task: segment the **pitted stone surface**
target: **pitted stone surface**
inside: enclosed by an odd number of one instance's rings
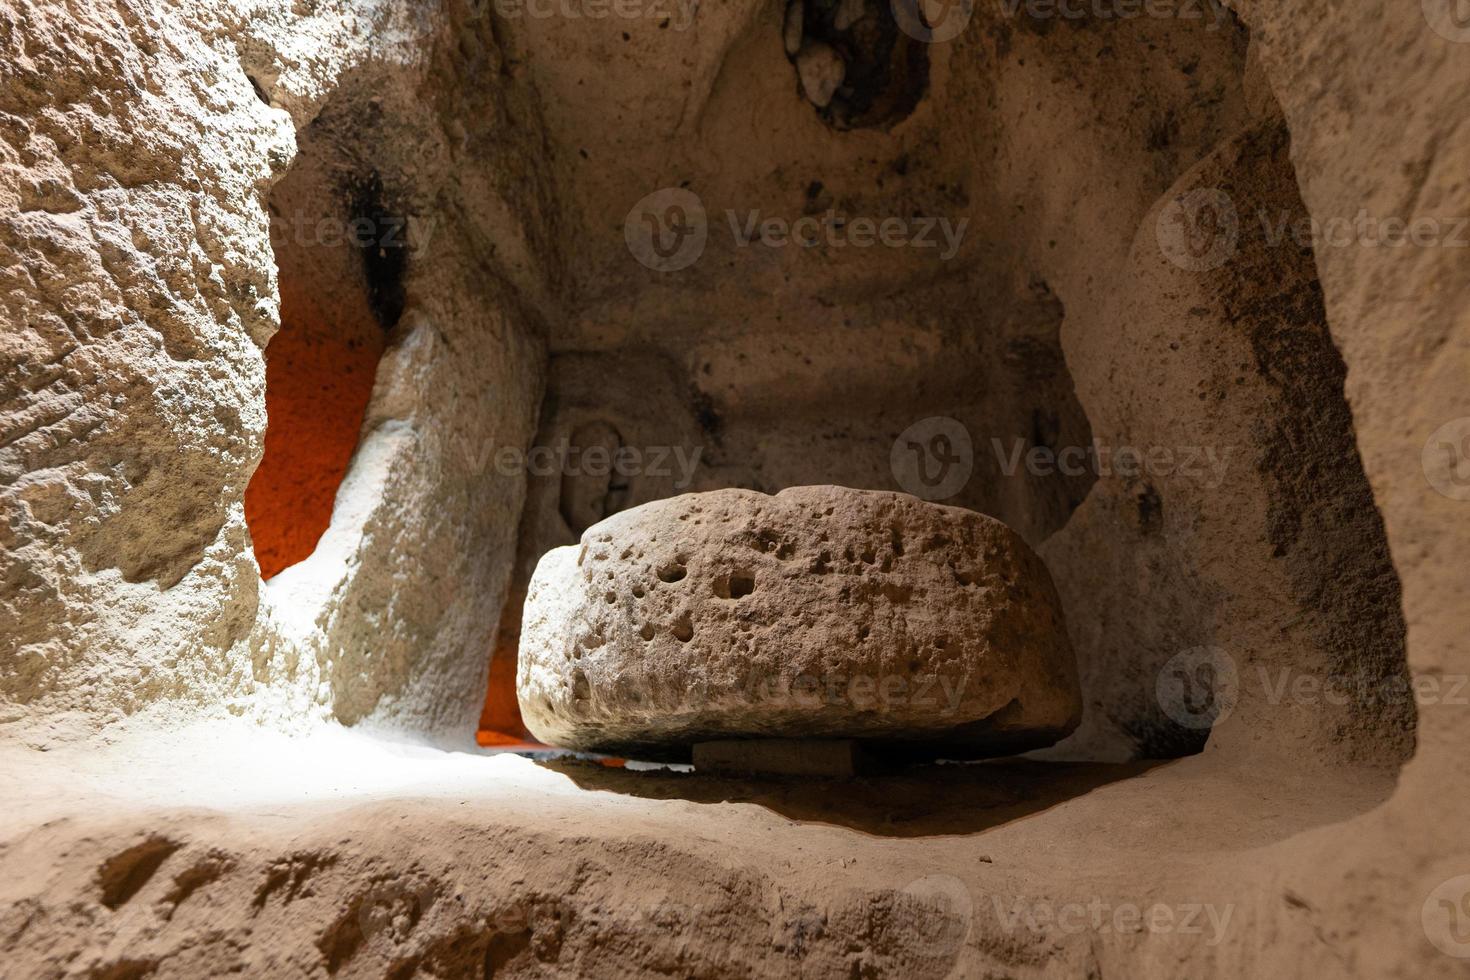
[[[1075,665],[1052,581],[1039,557],[1005,524],[972,511],[930,504],[902,494],[810,485],[770,495],[735,489],[679,496],[620,513],[587,529],[579,545],[557,548],[543,557],[530,584],[516,681],[521,709],[531,732],[550,744],[650,758],[686,758],[693,742],[734,737],[854,738],[895,743],[914,752],[982,756],[1049,744],[1075,727],[1080,707]]]

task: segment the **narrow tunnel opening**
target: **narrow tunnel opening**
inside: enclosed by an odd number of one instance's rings
[[[796,70],[799,90],[826,124],[837,130],[891,127],[911,114],[926,92],[929,76],[929,55],[926,42],[901,29],[892,4],[875,0],[789,0],[782,27],[784,50]]]
[[[406,221],[387,204],[382,179],[375,173],[345,176],[329,173],[305,156],[273,191],[270,203],[271,226],[281,300],[281,327],[266,348],[266,401],[268,417],[264,454],[245,494],[246,516],[262,578],[268,580],[311,555],[330,523],[337,491],[347,473],[373,389],[379,361],[403,309],[407,258]]]
[[[529,732],[522,718],[516,695],[516,674],[521,612],[524,596],[509,598],[502,616],[500,629],[491,659],[486,693],[476,733],[476,742],[480,747],[502,749],[520,749],[539,745]]]

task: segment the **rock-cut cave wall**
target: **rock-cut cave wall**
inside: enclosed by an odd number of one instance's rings
[[[1225,654],[1239,681],[1237,726],[1276,726],[1312,758],[1397,764],[1412,744],[1413,705],[1371,696],[1403,676],[1403,624],[1379,517],[1363,474],[1310,249],[1264,241],[1253,214],[1300,218],[1288,130],[1246,30],[1233,16],[1052,23],[977,10],[972,29],[919,60],[885,33],[873,49],[831,37],[872,90],[838,89],[842,119],[813,101],[776,16],[757,4],[712,19],[698,31],[611,35],[562,18],[511,17],[471,4],[429,10],[371,7],[353,30],[335,17],[249,16],[231,8],[136,23],[106,13],[35,21],[58,36],[96,37],[101,55],[59,92],[48,86],[56,54],[24,54],[8,94],[17,120],[10,249],[15,317],[8,570],[13,668],[4,677],[13,719],[224,709],[290,725],[319,716],[459,739],[496,634],[502,679],[517,635],[517,600],[537,556],[607,512],[682,490],[831,483],[892,488],[894,438],[924,417],[954,418],[973,439],[973,475],[948,500],[1001,516],[1046,551],[1062,589],[1089,696],[1085,729],[1059,752],[1092,758],[1196,752],[1208,729],[1171,719],[1150,682],[1173,657]],[[742,219],[784,214],[929,215],[960,229],[949,250],[755,247],[734,232]],[[693,463],[684,478],[596,488],[501,465],[499,451],[577,438],[676,450]],[[709,212],[705,255],[676,274],[631,262],[623,228],[629,205],[662,185],[689,192]],[[1093,444],[1217,453],[1213,477],[1015,471],[1010,452]],[[1170,204],[1197,189],[1225,194],[1244,217],[1231,259],[1218,268],[1182,268],[1157,233]],[[1266,695],[1270,671],[1340,676],[1368,694],[1330,711],[1284,711]],[[263,383],[283,305],[288,316],[270,371],[317,393],[275,417],[278,450],[248,483],[270,440]],[[310,381],[312,348],[291,316],[354,333],[335,363],[352,392]],[[312,429],[291,437],[291,411],[337,429],[319,472],[282,480],[273,459],[316,445]],[[287,562],[264,487],[315,513]],[[206,30],[211,70],[197,73],[149,41]],[[637,69],[688,42],[700,52],[680,87]],[[887,88],[923,95],[871,126],[857,107]],[[400,224],[405,248],[386,254],[343,239],[363,219],[375,235]],[[199,108],[221,140],[189,139],[167,100]],[[591,64],[627,102],[584,94]],[[258,530],[269,581],[260,577],[247,531]]]
[[[892,487],[889,446],[915,420],[952,416],[975,438],[974,475],[950,500],[1001,516],[1045,550],[1061,585],[1088,690],[1088,721],[1063,752],[1100,757],[1197,751],[1204,734],[1167,717],[1149,682],[1176,655],[1222,649],[1240,676],[1238,726],[1276,725],[1314,758],[1396,764],[1412,744],[1413,705],[1377,697],[1295,715],[1265,696],[1269,670],[1344,676],[1371,695],[1404,672],[1398,586],[1361,464],[1311,250],[1264,241],[1254,214],[1301,217],[1287,127],[1246,30],[1233,16],[1048,24],[979,10],[972,29],[919,61],[893,47],[885,83],[925,93],[898,118],[862,127],[813,104],[774,18],[760,5],[717,17],[687,38],[702,52],[679,87],[637,69],[686,42],[665,29],[624,40],[560,18],[507,18],[473,5],[411,11],[384,4],[352,22],[220,9],[133,23],[104,9],[73,19],[38,12],[32,30],[96,39],[95,56],[56,87],[61,54],[31,51],[12,20],[13,218],[9,391],[7,601],[13,621],[4,680],[10,717],[115,720],[142,710],[228,710],[289,724],[321,715],[444,736],[464,729],[498,624],[503,671],[516,633],[515,601],[537,556],[607,511],[680,490],[825,482]],[[268,440],[263,380],[284,303],[378,323],[351,397],[329,388],[320,397],[345,413],[330,473],[292,499],[315,498],[314,550],[288,567],[261,517],[271,577],[262,583],[247,534],[251,476]],[[968,230],[943,257],[918,249],[765,249],[731,236],[742,207],[753,213],[934,214]],[[526,483],[496,452],[593,431],[635,446],[676,448],[697,462],[683,483],[588,489],[557,476]],[[1005,472],[1005,446],[1054,449],[1093,442],[1219,452],[1218,480]],[[678,275],[639,266],[621,241],[628,205],[662,185],[693,192],[709,211],[707,255]],[[1170,203],[1198,188],[1226,194],[1243,217],[1233,256],[1219,268],[1181,268],[1155,234]],[[401,221],[407,248],[391,271],[334,234],[360,219]],[[593,63],[629,103],[578,94]],[[275,365],[309,370],[286,330]],[[185,67],[199,35],[209,71]],[[194,119],[218,139],[187,138]],[[1112,65],[1126,51],[1127,85]]]
[[[8,70],[0,94],[5,116],[5,438],[4,671],[0,673],[5,719],[41,739],[74,737],[132,716],[237,714],[292,728],[326,716],[446,737],[472,728],[488,648],[506,581],[523,481],[487,467],[484,446],[527,441],[534,426],[543,374],[538,305],[554,285],[532,106],[492,81],[506,71],[483,20],[464,24],[388,5],[305,16],[225,4],[190,8],[10,7],[0,18]],[[274,420],[295,449],[320,448],[323,474],[288,473],[274,502],[257,487],[255,515],[275,577],[262,583],[247,524],[247,487],[266,446],[266,351],[279,378],[307,389]],[[370,240],[390,230],[402,236],[404,258],[388,277],[351,236],[366,217]],[[285,539],[268,515],[287,506],[316,515],[307,547]],[[335,384],[314,383],[301,320],[314,321]],[[349,364],[332,343],[370,345],[370,356]],[[330,436],[289,430],[303,418],[335,426]],[[274,350],[283,302],[296,319]],[[495,164],[462,176],[464,157]],[[386,204],[364,209],[363,187]]]
[[[652,19],[624,32],[588,19],[512,17],[487,4],[25,3],[0,9],[0,617],[0,721],[7,737],[43,747],[125,722],[161,725],[227,712],[290,729],[327,718],[450,741],[469,737],[503,608],[535,556],[597,514],[682,488],[534,483],[493,455],[565,431],[589,441],[680,446],[706,454],[692,487],[887,482],[894,437],[924,415],[959,419],[981,448],[961,502],[1001,515],[1039,547],[1057,579],[1085,681],[1085,727],[1056,753],[1098,759],[1199,751],[1203,738],[1148,690],[1178,656],[1225,656],[1238,673],[1236,698],[1203,750],[1235,768],[1310,776],[1324,766],[1399,773],[1388,802],[1251,866],[1256,884],[1368,972],[1418,974],[1425,952],[1401,943],[1403,910],[1464,866],[1466,712],[1451,699],[1384,698],[1406,675],[1447,684],[1466,673],[1465,520],[1435,435],[1470,416],[1470,323],[1463,251],[1285,240],[1271,229],[1360,214],[1446,221],[1470,213],[1467,40],[1416,0],[1355,5],[1238,3],[1212,17],[1017,21],[977,7],[970,30],[908,62],[928,75],[870,121],[863,99],[821,103],[784,36],[784,3],[699,7],[694,31]],[[401,311],[385,319],[371,391],[326,527],[310,556],[262,582],[245,501],[267,440],[267,357],[292,282],[311,299],[378,305],[380,280],[361,256],[315,239],[272,249],[272,227],[350,223],[365,178],[408,228]],[[751,249],[730,237],[726,210],[802,216],[807,211],[968,217],[970,231],[945,265],[917,252]],[[1180,474],[1005,475],[990,440],[1056,448],[1075,441],[1232,450],[1212,485]],[[629,261],[624,219],[642,197],[668,187],[696,193],[711,216],[706,255],[681,277]],[[1204,198],[1238,219],[1225,262],[1179,247],[1169,224]],[[1270,685],[1280,675],[1352,680],[1345,703],[1283,703]],[[1329,962],[1269,945],[1225,965]]]

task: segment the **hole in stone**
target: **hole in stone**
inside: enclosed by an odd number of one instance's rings
[[[349,231],[352,244],[358,250],[368,288],[370,305],[375,317],[385,331],[397,324],[406,303],[405,280],[409,256],[407,218],[388,206],[381,176],[375,171],[350,181],[348,185],[352,204]]]
[[[790,543],[782,540],[779,534],[773,530],[763,529],[756,536],[754,545],[757,550],[773,554],[780,560],[787,560],[795,554],[795,547]]]
[[[316,157],[305,153],[271,193],[271,225],[281,299],[281,327],[265,348],[267,425],[264,454],[245,492],[245,512],[262,578],[268,579],[310,555],[330,523],[336,495],[354,454],[387,337],[404,305],[402,280],[407,264],[406,222],[385,205],[382,181],[375,173],[344,180],[326,172]]]
[[[677,561],[660,567],[657,573],[658,578],[663,582],[673,584],[685,578],[687,574],[687,568],[681,563]]]
[[[672,633],[676,639],[682,642],[687,642],[692,639],[694,631],[692,621],[687,613],[682,615],[674,624],[672,628]]]
[[[754,578],[751,574],[743,572],[736,572],[719,576],[714,580],[714,594],[719,598],[737,600],[751,594],[755,589],[755,583]]]
[[[577,669],[572,672],[571,681],[571,687],[572,697],[576,700],[590,700],[590,687],[587,676],[583,670]]]
[[[783,23],[783,46],[796,71],[798,89],[828,125],[839,130],[889,127],[907,117],[926,93],[929,65],[927,45],[900,31],[890,0],[793,0],[788,5]]]

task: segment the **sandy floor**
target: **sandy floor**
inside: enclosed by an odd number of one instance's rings
[[[1106,766],[1018,761],[931,767],[845,783],[722,780],[689,772],[624,770],[576,760],[538,761],[389,744],[338,729],[295,740],[242,727],[216,726],[148,740],[126,740],[94,752],[8,750],[0,759],[0,793],[19,804],[0,814],[0,934],[7,948],[42,949],[37,930],[55,934],[57,948],[83,947],[37,969],[40,976],[108,970],[137,961],[148,969],[115,975],[186,975],[205,967],[302,974],[383,975],[440,962],[442,975],[643,974],[689,970],[702,975],[833,974],[859,966],[871,975],[966,976],[976,969],[1130,964],[1136,975],[1191,959],[1227,973],[1236,930],[1261,930],[1258,876],[1269,872],[1274,844],[1368,810],[1390,790],[1388,781],[1340,783],[1221,769],[1207,755],[1163,765]]]

